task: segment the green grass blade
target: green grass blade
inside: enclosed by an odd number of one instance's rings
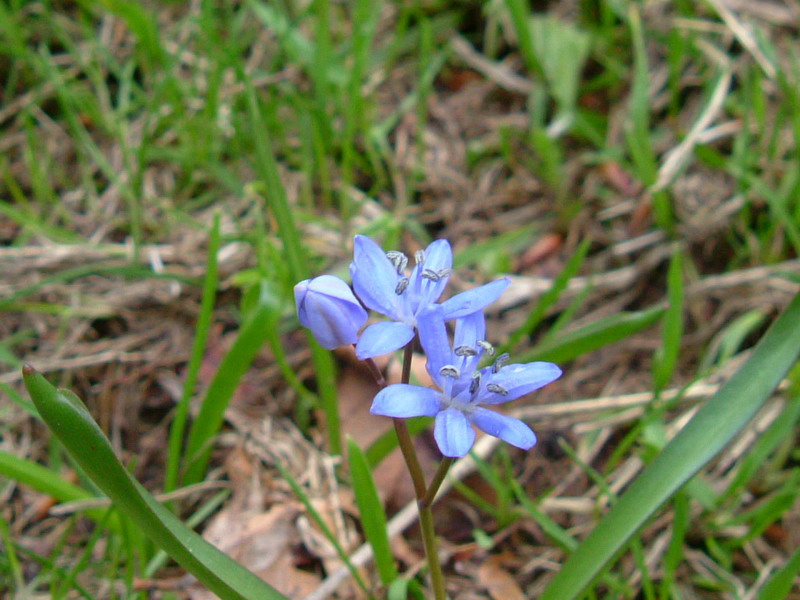
[[[370,467],[364,454],[353,439],[348,439],[348,456],[353,488],[361,519],[361,523],[366,537],[372,547],[379,575],[384,586],[389,586],[397,577],[397,571],[387,532],[387,524],[385,512],[376,488]]]
[[[243,325],[235,341],[223,359],[210,385],[204,398],[197,417],[191,427],[187,444],[185,469],[182,481],[184,486],[201,481],[204,477],[211,452],[211,445],[223,422],[224,413],[239,383],[262,346],[268,338],[268,330],[271,307],[263,305],[258,307]]]
[[[563,363],[612,343],[622,340],[648,327],[658,320],[664,313],[665,309],[657,307],[643,311],[629,312],[622,312],[589,324],[552,340],[548,340],[527,352],[514,357],[516,362],[528,362],[542,360]]]
[[[541,600],[563,600],[579,597],[609,562],[615,559],[634,534],[682,486],[731,441],[757,412],[796,360],[800,352],[800,294],[766,333],[747,362],[698,412],[694,417],[646,468],[566,563],[544,592]]]
[[[128,472],[116,457],[109,441],[83,404],[73,394],[58,390],[30,366],[23,369],[25,384],[44,421],[74,459],[98,487],[115,503],[119,510],[131,518],[144,533],[214,593],[223,598],[234,600],[284,599],[284,597],[248,570],[189,529],[168,510],[156,501]]]
[[[658,394],[668,383],[676,366],[679,354],[683,330],[683,301],[684,297],[682,267],[682,255],[680,250],[676,248],[669,266],[667,278],[668,300],[668,307],[662,323],[662,344],[656,353],[654,360],[653,374],[655,394]]]
[[[507,351],[515,346],[524,338],[530,335],[546,315],[547,310],[556,303],[567,286],[571,278],[575,276],[583,263],[591,244],[591,240],[587,239],[582,242],[554,281],[552,287],[542,295],[535,307],[529,314],[524,324],[511,335],[508,342],[502,348],[498,350],[498,354]]]
[[[0,449],[0,474],[38,491],[48,495],[60,502],[67,502],[77,500],[82,500],[94,497],[91,493],[66,481],[55,472],[35,462],[16,456]],[[106,511],[102,510],[89,510],[86,514],[99,523]],[[118,530],[118,522],[115,526]]]
[[[189,411],[189,406],[198,378],[205,350],[213,314],[218,281],[217,254],[220,244],[220,214],[215,213],[209,241],[206,274],[204,281],[200,313],[196,326],[194,342],[181,397],[176,408],[175,416],[170,429],[164,490],[168,492],[176,488],[178,481],[182,443]]]
[[[249,78],[243,72],[239,74],[244,84],[256,151],[256,168],[267,188],[266,200],[278,226],[278,232],[284,245],[284,255],[287,262],[291,285],[287,285],[287,292],[298,282],[308,277],[308,267],[301,237],[295,223],[295,219],[279,174],[278,168],[267,126],[261,113],[258,100]],[[308,335],[312,349],[312,357],[316,370],[321,405],[326,417],[330,450],[334,454],[341,454],[341,439],[333,362],[330,353],[314,342],[310,331]]]
[[[784,566],[774,573],[763,587],[762,587],[758,596],[758,600],[772,600],[780,598],[787,598],[793,587],[795,578],[800,570],[800,547],[792,555]]]
[[[308,495],[303,488],[292,475],[280,462],[276,462],[274,466],[278,469],[284,479],[289,485],[292,488],[293,492],[302,503],[310,516],[320,529],[322,533],[331,544],[339,557],[343,562],[360,588],[372,599],[372,595],[368,593],[368,589],[363,579],[334,533],[330,528],[325,520],[315,507]]]
[[[0,540],[5,549],[5,559],[8,564],[8,569],[14,584],[7,580],[5,584],[11,584],[10,589],[6,589],[9,593],[16,592],[20,594],[24,594],[23,590],[25,582],[25,578],[23,574],[21,564],[16,552],[7,521],[3,517],[0,513]],[[16,593],[11,595],[16,598]],[[2,578],[6,579],[7,575]]]

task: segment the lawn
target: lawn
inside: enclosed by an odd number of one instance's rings
[[[149,528],[182,521],[288,598],[427,598],[431,585],[412,485],[390,419],[368,412],[379,386],[350,346],[326,351],[298,321],[293,286],[325,272],[349,281],[356,234],[412,257],[438,239],[450,240],[454,258],[444,299],[506,276],[509,288],[486,309],[486,339],[515,362],[550,361],[564,369],[560,379],[499,409],[533,427],[539,442],[527,452],[481,435],[469,455],[454,462],[432,511],[447,594],[460,600],[537,598],[748,599],[800,598],[800,371],[794,366],[800,353],[800,5],[794,0],[625,1],[621,0],[234,1],[10,0],[0,5],[0,594],[9,598],[212,598],[190,564],[221,559],[197,539],[185,558]],[[420,342],[374,360],[385,381],[431,384]],[[424,477],[431,480],[442,458],[429,418],[407,421]],[[25,363],[29,389],[49,398],[49,383],[76,393],[91,414],[44,411],[22,384]]]

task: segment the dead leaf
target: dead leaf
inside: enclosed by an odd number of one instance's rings
[[[491,556],[478,570],[478,579],[481,585],[486,588],[491,597],[495,600],[525,600],[526,596],[520,588],[511,574],[502,567],[502,563],[506,558],[502,555]]]

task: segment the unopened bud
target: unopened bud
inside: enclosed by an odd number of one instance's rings
[[[313,279],[303,281],[297,284],[294,289],[298,317],[301,324],[310,329],[319,343],[325,348],[330,349],[355,343],[358,338],[358,332],[367,320],[367,313],[356,298],[347,283],[336,277],[329,275],[323,275]]]

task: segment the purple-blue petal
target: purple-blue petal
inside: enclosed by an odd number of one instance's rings
[[[393,352],[404,346],[414,338],[414,329],[405,323],[392,321],[382,321],[368,326],[362,333],[356,346],[356,356],[362,360]]]
[[[475,432],[468,420],[462,412],[452,407],[439,412],[436,416],[434,431],[434,437],[442,454],[447,457],[459,458],[465,456],[471,448],[475,439]]]
[[[525,450],[531,449],[536,443],[537,439],[535,434],[528,425],[518,419],[506,416],[490,410],[477,407],[470,415],[472,422],[480,429],[488,434],[499,438],[512,445]]]
[[[372,240],[366,236],[356,235],[354,241],[354,261],[350,268],[354,288],[358,296],[367,307],[391,318],[397,318],[400,297],[395,291],[400,277],[395,267],[387,257],[384,251]]]
[[[476,342],[480,340],[485,340],[485,316],[481,310],[461,318],[456,321],[453,347],[466,346],[479,350],[481,349]]]
[[[358,338],[358,331],[367,319],[367,314],[345,282],[333,276],[325,275],[313,279],[302,281],[295,286],[294,290],[298,317],[302,325],[308,327],[322,346],[328,349],[333,349],[340,346],[355,343]]]
[[[449,278],[449,274],[441,277],[427,278],[422,277],[422,272],[429,270],[435,273],[441,273],[452,268],[452,252],[450,244],[446,239],[433,241],[425,250],[425,259],[423,264],[416,267],[415,272],[416,279],[411,283],[419,286],[419,304],[417,308],[422,308],[437,301],[446,287]]]
[[[479,404],[499,404],[513,400],[542,387],[559,378],[562,373],[561,369],[555,364],[547,362],[534,362],[525,364],[512,364],[504,366],[495,374],[485,369]],[[505,394],[491,392],[487,389],[491,385],[496,385],[505,390]]]
[[[405,418],[421,416],[435,416],[440,410],[440,404],[441,394],[435,390],[428,388],[406,384],[393,384],[380,391],[375,397],[370,411],[372,414],[399,418]]]
[[[454,296],[441,304],[444,314],[445,321],[466,316],[482,309],[497,300],[510,283],[510,278],[502,278],[481,286],[465,291]]]
[[[417,323],[421,343],[427,359],[426,368],[433,379],[440,387],[444,388],[444,379],[439,372],[443,366],[452,364],[452,354],[444,321],[441,314],[441,309],[439,305],[433,305],[418,316]]]

